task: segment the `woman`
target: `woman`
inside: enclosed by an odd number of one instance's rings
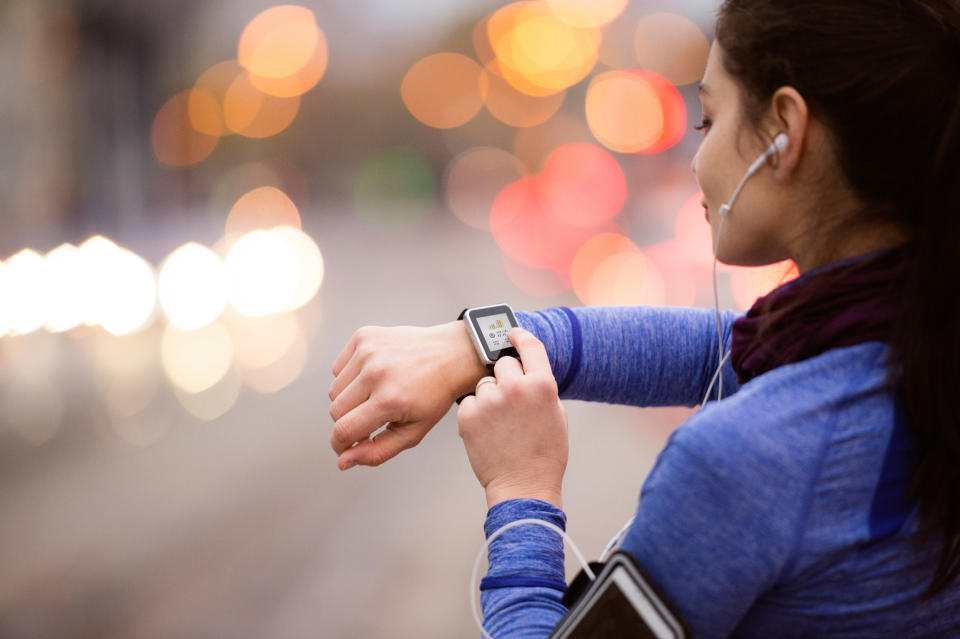
[[[704,138],[693,162],[720,262],[755,266],[793,258],[802,275],[772,292],[741,317],[696,309],[618,308],[555,309],[521,315],[511,336],[524,364],[507,357],[459,408],[459,427],[472,465],[488,496],[487,534],[516,519],[535,517],[563,526],[561,483],[567,456],[566,416],[558,396],[639,405],[695,405],[707,389],[721,351],[731,350],[722,370],[723,400],[708,402],[674,433],[642,488],[640,505],[620,547],[637,560],[698,637],[960,636],[960,416],[952,387],[960,378],[960,311],[955,274],[960,251],[960,4],[956,0],[726,0],[719,10],[716,34],[701,87]],[[341,468],[381,462],[419,441],[456,398],[485,374],[459,322],[426,329],[360,329],[335,362],[331,412]],[[558,534],[524,525],[507,531],[490,545],[490,569],[481,588],[486,630],[494,636],[546,636],[562,615],[563,553]],[[753,161],[770,149],[757,173],[740,184]],[[365,439],[379,424],[393,423],[374,440]],[[571,381],[558,390],[555,379]]]

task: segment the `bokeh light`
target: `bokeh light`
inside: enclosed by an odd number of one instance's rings
[[[596,64],[601,37],[600,30],[579,28],[560,20],[545,3],[533,1],[511,3],[503,7],[491,16],[487,24],[489,42],[497,57],[501,74],[515,88],[530,95],[541,96],[559,92],[575,84],[587,76]]]
[[[545,210],[543,192],[540,182],[540,176],[530,176],[517,181],[504,188],[494,201],[491,210],[490,224],[493,237],[502,251],[515,260],[527,266],[553,270],[559,274],[567,271],[579,247],[596,232],[601,229],[572,225],[551,215]]]
[[[295,316],[288,314],[282,314],[260,319],[260,324],[247,325],[245,328],[234,325],[234,339],[238,347],[237,368],[246,386],[260,393],[272,393],[283,389],[295,380],[303,371],[307,361],[308,347],[303,331]]]
[[[591,131],[598,141],[609,149],[623,153],[654,153],[664,150],[677,143],[683,135],[686,124],[685,106],[679,93],[671,84],[657,74],[644,70],[622,70],[606,72],[595,77],[588,88],[586,103],[586,118]]]
[[[160,385],[160,365],[157,344],[157,329],[123,337],[117,337],[98,331],[86,337],[82,342],[87,348],[93,364],[96,387],[111,414],[118,417],[131,417],[143,411],[155,397]]]
[[[663,76],[672,83],[679,86],[697,82],[702,76],[709,52],[709,43],[705,34],[696,24],[684,16],[673,13],[660,12],[644,16],[637,22],[635,41],[637,60],[642,67],[653,71]]]
[[[30,249],[23,249],[7,260],[4,274],[6,298],[3,303],[7,308],[6,317],[11,333],[23,335],[28,334],[42,327],[51,316],[52,302],[50,294],[51,284],[50,266],[39,254]]]
[[[312,58],[322,36],[317,26],[313,12],[306,8],[293,5],[281,5],[265,10],[256,16],[247,24],[240,37],[238,47],[238,62],[253,75],[272,79],[289,77],[304,68]]]
[[[120,248],[113,253],[110,279],[103,284],[109,289],[109,294],[103,296],[106,302],[100,312],[100,324],[110,333],[116,336],[128,335],[143,329],[154,316],[157,297],[157,288],[153,269],[142,257],[126,249]]]
[[[457,127],[469,122],[481,110],[487,91],[487,74],[477,62],[461,54],[453,53],[437,53],[421,59],[410,68],[401,83],[401,97],[406,107],[415,118],[429,126],[442,129]]]
[[[597,269],[610,258],[621,253],[636,253],[640,248],[629,238],[619,233],[601,233],[592,237],[579,248],[572,262],[571,269],[571,283],[574,292],[583,304],[588,304],[591,297],[591,286]]]
[[[311,57],[302,68],[288,76],[276,78],[262,76],[251,73],[250,78],[251,84],[266,94],[278,97],[292,97],[301,95],[314,87],[324,76],[328,63],[328,48],[325,36],[321,30],[317,28],[317,42]]]
[[[234,368],[230,368],[222,378],[210,387],[197,393],[190,393],[174,388],[177,400],[188,413],[203,421],[212,421],[226,414],[236,403],[239,397],[242,385],[242,381],[238,373]]]
[[[210,388],[223,378],[232,366],[234,354],[233,344],[226,328],[219,321],[193,331],[182,331],[172,324],[167,325],[160,343],[161,362],[166,376],[175,387],[187,393],[198,393]]]
[[[606,259],[596,268],[589,287],[588,298],[590,305],[664,305],[666,296],[664,279],[656,265],[640,250],[614,254]]]
[[[557,148],[547,159],[540,180],[540,187],[544,206],[548,215],[569,225],[580,227],[596,227],[612,219],[622,208],[626,195],[626,181],[620,165],[610,154],[595,145],[580,143],[571,143]]]
[[[409,147],[397,147],[381,151],[366,159],[358,170],[354,182],[353,197],[355,209],[365,221],[374,226],[394,229],[419,222],[435,209],[437,202],[437,180],[433,168],[419,152]]]
[[[526,176],[527,172],[523,164],[512,154],[504,150],[488,147],[480,147],[466,151],[452,161],[446,175],[445,192],[447,202],[451,210],[464,224],[477,229],[486,230],[490,228],[489,221],[490,209],[497,195],[509,184]]]
[[[293,122],[299,110],[300,104],[300,96],[286,97],[278,97],[264,93],[253,85],[248,74],[242,73],[232,81],[224,96],[224,121],[227,128],[246,137],[255,138],[266,138],[282,132]]]
[[[741,310],[748,310],[758,298],[767,294],[779,286],[797,277],[799,273],[797,266],[791,259],[760,267],[744,268],[739,267],[732,270],[730,284],[734,300]]]
[[[311,237],[299,229],[288,226],[279,226],[272,229],[271,233],[284,243],[297,264],[294,292],[288,302],[279,311],[292,311],[300,308],[309,302],[318,292],[322,284],[325,273],[325,265],[321,251]]]
[[[627,0],[547,0],[548,5],[555,15],[561,20],[576,27],[589,28],[604,26],[617,18],[627,6]]]
[[[166,316],[174,326],[183,331],[198,329],[211,323],[223,312],[228,300],[228,278],[226,268],[217,255],[207,248],[192,241],[178,248],[169,255],[161,266],[158,282],[160,304]]]
[[[190,124],[197,132],[209,135],[220,136],[232,133],[225,125],[223,107],[227,91],[236,78],[244,73],[243,68],[234,60],[226,60],[213,65],[206,70],[198,77],[188,95],[188,112]]]
[[[666,291],[664,304],[676,307],[686,307],[695,306],[698,288],[696,271],[685,259],[682,251],[676,239],[668,239],[643,248],[645,255],[653,261],[662,275],[666,286]],[[704,280],[708,279],[704,272]]]
[[[217,145],[220,138],[216,135],[212,135],[198,131],[191,122],[190,111],[190,100],[191,90],[185,90],[173,96],[162,106],[154,119],[151,131],[151,142],[154,153],[159,162],[167,165],[180,167],[196,164],[209,156]],[[206,119],[198,118],[201,128],[211,126]]]
[[[225,225],[225,234],[228,239],[233,239],[251,231],[261,229],[269,229],[280,225],[301,228],[301,220],[299,211],[291,199],[281,190],[272,186],[264,186],[251,190],[238,199],[229,212]]]
[[[5,368],[10,374],[9,379],[5,380],[0,398],[0,408],[4,426],[30,445],[39,446],[50,440],[60,430],[65,412],[59,372],[63,357],[61,341],[58,336],[44,333],[34,333],[6,341],[3,350]]]
[[[239,238],[229,250],[225,260],[225,264],[230,282],[229,300],[233,307],[243,315],[254,317],[277,313],[289,307],[297,292],[299,279],[297,258],[288,245],[274,233],[264,230],[255,230]]]
[[[519,91],[500,76],[495,61],[487,67],[488,84],[484,103],[490,114],[503,123],[515,127],[529,127],[541,124],[555,115],[562,105],[566,96],[566,90],[546,96],[531,96]]]

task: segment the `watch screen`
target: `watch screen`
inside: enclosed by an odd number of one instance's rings
[[[508,338],[508,333],[512,327],[509,316],[505,313],[501,313],[493,315],[476,317],[482,335],[489,351],[494,352],[499,351],[512,346]]]

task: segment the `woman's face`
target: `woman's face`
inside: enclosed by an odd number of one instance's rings
[[[753,162],[765,149],[755,135],[741,125],[741,90],[722,65],[722,50],[715,41],[711,48],[699,93],[702,105],[703,138],[691,166],[702,192],[707,220],[711,226],[714,244],[720,231],[720,240],[717,257],[723,263],[750,266],[768,264],[789,257],[784,237],[787,208],[782,200],[783,192],[773,177],[771,168],[765,165],[749,178],[735,201],[720,230],[720,207],[729,202],[737,185]]]

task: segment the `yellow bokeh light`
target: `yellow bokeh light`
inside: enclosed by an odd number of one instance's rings
[[[621,14],[627,5],[627,0],[546,0],[553,13],[561,20],[576,27],[586,28],[600,27],[613,21]]]
[[[656,143],[663,133],[665,124],[663,108],[656,90],[640,75],[627,71],[611,71],[600,74],[591,81],[586,98],[586,118],[591,131],[600,143],[612,150],[623,153],[634,153],[647,148]]]
[[[49,319],[52,309],[50,292],[51,278],[49,265],[42,256],[30,249],[24,249],[7,259],[4,276],[6,297],[3,303],[7,308],[6,316],[10,331],[15,334],[25,335],[42,327]]]
[[[108,283],[110,293],[104,296],[105,303],[100,312],[100,324],[110,333],[116,336],[128,335],[143,329],[153,317],[156,306],[157,290],[153,269],[143,258],[126,249],[119,249],[113,254],[111,273]]]
[[[263,11],[249,22],[240,36],[238,47],[238,62],[252,74],[265,78],[284,78],[292,75],[304,68],[313,56],[321,36],[313,12],[304,7],[292,5],[281,5]]]
[[[297,276],[294,294],[282,310],[287,311],[299,309],[310,301],[317,293],[321,287],[325,272],[324,260],[319,248],[310,236],[299,229],[287,226],[278,226],[271,230],[273,234],[286,244],[297,263]]]
[[[301,220],[298,209],[291,199],[280,189],[270,186],[263,186],[251,190],[238,199],[231,209],[225,224],[225,235],[231,240],[251,231],[261,229],[270,229],[277,226],[301,227]]]
[[[212,387],[225,376],[233,364],[234,350],[228,330],[218,322],[193,331],[182,331],[171,324],[166,327],[160,345],[161,361],[166,376],[175,387],[187,393],[199,393]]]
[[[489,41],[497,57],[500,73],[515,88],[530,95],[541,96],[559,92],[582,80],[595,66],[602,37],[599,30],[594,28],[578,28],[560,20],[544,2],[526,1],[506,5],[492,15],[487,24]]]
[[[248,74],[244,73],[235,78],[226,91],[223,104],[225,126],[230,130],[250,138],[266,138],[280,133],[292,123],[298,113],[300,105],[300,96],[286,97],[277,97],[263,93],[252,84]]]
[[[197,329],[210,324],[220,316],[227,304],[229,287],[227,272],[219,257],[209,249],[196,243],[190,242],[178,248],[169,255],[161,266],[158,284],[160,304],[166,316],[174,326],[185,331]]]
[[[242,236],[229,250],[225,262],[230,280],[230,302],[237,311],[244,315],[255,317],[283,311],[292,303],[297,292],[299,275],[297,259],[287,244],[271,231],[257,230]]]
[[[155,117],[151,130],[151,142],[155,156],[161,163],[173,166],[186,166],[198,163],[208,157],[217,145],[220,137],[198,131],[192,124],[190,114],[190,96],[193,90],[185,90],[175,95],[162,106]],[[203,120],[205,127],[210,123]]]
[[[439,53],[422,58],[410,68],[401,83],[401,97],[409,112],[422,123],[435,128],[454,128],[469,122],[481,109],[487,89],[486,71],[475,61],[458,53]]]
[[[80,265],[79,250],[71,244],[63,244],[45,255],[50,271],[51,310],[45,326],[48,331],[55,332],[68,331],[84,322],[84,288],[86,284]]]
[[[709,43],[706,36],[698,26],[686,17],[672,13],[654,13],[643,17],[637,22],[635,41],[636,56],[640,66],[658,73],[675,85],[684,85],[699,81],[705,68],[709,50]]]

